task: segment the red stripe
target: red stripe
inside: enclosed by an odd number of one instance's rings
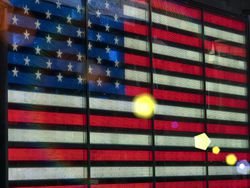
[[[158,9],[159,9],[170,12],[182,15],[193,18],[200,19],[201,19],[201,11],[198,9],[193,8],[178,4],[162,0],[155,0],[153,1],[152,2],[152,7]]]
[[[91,185],[91,188],[153,188],[153,184],[151,183],[127,183],[125,184],[103,184]]]
[[[226,98],[219,97],[213,96],[207,96],[206,99],[207,104],[210,105],[220,106],[225,107],[229,107],[243,109],[247,109],[248,107],[248,102],[245,100],[238,99]]]
[[[35,123],[50,124],[69,125],[74,125],[81,126],[85,125],[86,120],[85,119],[85,115],[78,114],[62,113],[49,112],[41,111],[36,111],[18,110],[8,110],[8,121],[10,122],[29,123]]]
[[[129,1],[135,2],[146,5],[148,4],[148,0],[131,0]]]
[[[156,185],[157,188],[205,188],[206,186],[206,182],[204,181],[180,181],[176,182],[157,182]]]
[[[131,54],[126,53],[124,57],[125,63],[127,64],[141,66],[145,67],[149,67],[150,65],[150,61],[149,57],[142,56]]]
[[[198,152],[180,151],[156,151],[155,153],[155,157],[156,161],[205,161],[206,156],[205,152]]]
[[[40,149],[20,148],[10,148],[12,149],[8,149],[8,156],[10,161],[74,161],[78,160],[80,161],[87,160],[87,154],[86,150],[78,149]]]
[[[241,83],[247,83],[247,78],[246,74],[235,73],[233,72],[226,71],[209,68],[206,68],[206,76],[210,78],[213,78],[225,80],[233,81]]]
[[[238,47],[225,44],[219,43],[220,42],[208,41],[206,39],[205,44],[205,49],[210,50],[218,52],[220,52],[236,56],[245,57],[246,57],[246,52],[245,48],[242,48]]]
[[[143,151],[135,150],[131,151],[127,150],[91,150],[91,160],[94,161],[151,161],[152,159],[152,152],[150,151]]]
[[[209,152],[208,155],[208,160],[211,162],[215,161],[216,162],[221,162],[225,161],[227,155],[231,154],[232,152],[221,152],[217,155],[216,155],[211,152]],[[250,157],[249,153],[243,153],[233,152],[233,155],[234,153],[237,158],[237,160],[249,160],[250,158]]]
[[[172,32],[165,30],[164,30],[153,28],[152,31],[152,36],[157,39],[161,39],[164,40],[181,44],[197,47],[201,48],[202,44],[202,40],[198,38],[184,35]]]
[[[149,31],[147,26],[145,25],[140,24],[136,23],[132,23],[132,22],[125,21],[124,24],[124,31],[127,32],[136,34],[140,35],[147,36],[149,35]]]
[[[248,179],[239,179],[237,180],[209,180],[209,188],[249,188],[250,186],[250,180]]]
[[[208,133],[227,134],[240,135],[248,135],[248,127],[246,126],[229,125],[218,124],[209,124],[208,123],[207,128]]]
[[[179,92],[166,90],[154,89],[154,95],[156,99],[159,99],[172,101],[183,102],[199,104],[203,104],[203,96],[199,94],[195,94],[189,93]]]
[[[228,18],[221,16],[213,14],[208,12],[204,12],[204,21],[218,25],[230,28],[232,29],[241,31],[245,31],[246,27],[245,23],[240,21],[235,20],[230,18]]]
[[[141,87],[131,86],[127,85],[125,88],[125,91],[126,95],[131,96],[135,96],[145,93],[150,94],[150,88],[145,88]]]
[[[172,121],[156,120],[154,121],[155,129],[156,130],[161,130],[172,131],[189,132],[203,132],[204,130],[204,124],[200,123],[190,122],[186,122]]]
[[[15,186],[10,186],[10,188],[82,188],[87,188],[87,185],[62,185],[60,186],[31,186],[25,187],[21,186],[23,187],[18,186],[18,187],[17,186],[13,187]]]
[[[189,74],[196,75],[202,75],[202,68],[200,66],[184,64],[180,62],[175,62],[166,60],[158,59],[154,58],[153,60],[153,64],[154,68],[162,70],[171,71],[176,72]]]
[[[141,129],[151,129],[151,121],[149,120],[133,118],[108,116],[92,115],[90,117],[90,125],[92,126],[101,127],[120,128]]]

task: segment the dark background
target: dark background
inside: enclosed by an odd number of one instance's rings
[[[236,14],[241,14],[242,12],[243,11],[249,14],[250,14],[250,0],[194,0],[194,1],[205,4],[211,6],[221,9],[231,12],[235,13]]]

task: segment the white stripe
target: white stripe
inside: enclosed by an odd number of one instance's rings
[[[8,90],[8,102],[11,103],[27,104],[38,105],[55,106],[66,107],[83,108],[86,106],[85,103],[85,98],[83,97],[69,95],[49,94],[45,93],[29,92],[13,90]]]
[[[203,88],[203,84],[201,80],[190,79],[188,78],[184,78],[173,76],[166,75],[160,74],[154,74],[153,76],[153,80],[154,84],[164,85],[171,86],[186,88],[196,89],[198,90],[202,90]]]
[[[247,65],[245,61],[238,60],[234,59],[227,58],[215,55],[207,54],[205,54],[206,63],[228,67],[236,69],[246,70],[247,69]]]
[[[147,10],[133,7],[132,6],[124,5],[123,8],[123,13],[125,16],[132,17],[136,19],[143,20],[143,21],[147,21],[147,22],[149,21],[148,12]]]
[[[42,130],[35,130],[15,129],[9,129],[8,132],[8,141],[15,142],[42,142],[61,143],[84,143],[86,142],[86,138],[84,133],[83,132],[69,131],[62,131]]]
[[[130,178],[139,177],[151,177],[152,175],[152,167],[91,167],[91,177],[94,178],[109,178],[128,177],[132,177]]]
[[[143,40],[140,40],[138,39],[125,37],[124,40],[124,47],[137,50],[144,51],[148,52],[149,50],[149,43]]]
[[[176,136],[172,136],[156,135],[155,138],[155,145],[158,146],[166,146],[185,147],[194,147],[195,143],[194,141],[194,137]],[[247,149],[248,147],[248,140],[244,139],[233,139],[215,138],[211,137],[208,135],[211,140],[211,145],[210,143],[209,147],[217,146],[223,148],[238,148]]]
[[[237,171],[235,166],[210,166],[209,165],[208,170],[210,176],[215,175],[213,176],[224,175],[240,175]],[[250,170],[249,173],[247,174],[250,174]]]
[[[203,109],[196,108],[182,107],[173,106],[167,105],[157,105],[156,108],[155,113],[159,115],[176,116],[184,117],[197,118],[202,118],[204,117],[204,113]]]
[[[156,166],[156,176],[159,177],[183,176],[202,176],[206,175],[206,168],[201,166]]]
[[[187,50],[179,48],[168,46],[160,44],[153,43],[153,53],[174,57],[185,59],[191,60],[193,61],[197,61],[201,62],[202,61],[202,57],[201,53],[195,51]]]
[[[233,121],[246,122],[248,121],[248,117],[246,113],[230,112],[227,111],[213,110],[208,109],[207,112],[207,117],[208,119],[223,120]]]
[[[90,143],[95,144],[104,144],[123,145],[151,145],[151,141],[152,139],[150,135],[129,134],[110,133],[105,133],[91,132],[90,137]]]
[[[229,139],[221,138],[211,138],[212,141],[210,146],[213,147],[213,146],[217,146],[223,148],[243,148],[248,149],[248,140],[246,139],[235,139],[227,138]]]
[[[192,137],[176,136],[164,136],[156,135],[155,138],[155,145],[158,146],[173,146],[190,147],[194,147],[194,138]]]
[[[225,84],[210,82],[206,82],[206,90],[208,91],[222,93],[228,94],[232,94],[236,95],[245,96],[247,95],[247,91],[246,87],[236,86]]]
[[[146,72],[139,71],[127,69],[125,69],[125,78],[126,80],[130,80],[134,81],[141,82],[149,83],[150,81],[150,74]]]
[[[87,172],[86,168],[80,167],[63,167],[59,168],[55,167],[56,168],[9,168],[9,179],[10,181],[19,180],[36,180],[61,179],[80,179],[87,178]]]
[[[213,28],[206,26],[204,27],[205,35],[221,39],[228,41],[231,41],[242,44],[245,44],[245,36],[243,35],[237,34],[230,32],[218,29]]]
[[[199,24],[194,23],[187,21],[186,21],[176,18],[165,15],[160,14],[155,12],[152,12],[152,20],[154,23],[161,24],[165,26],[168,26],[180,29],[197,33],[201,33],[201,25]]]

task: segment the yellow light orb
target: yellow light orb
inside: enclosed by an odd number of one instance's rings
[[[212,153],[216,155],[218,155],[220,152],[220,148],[218,146],[214,146],[212,149]]]
[[[226,156],[226,163],[231,166],[235,165],[237,161],[237,157],[233,154],[230,154]]]
[[[153,116],[156,104],[156,102],[155,100],[151,95],[147,94],[143,94],[136,96],[134,100],[133,106],[133,110],[135,115],[136,116],[140,118],[147,119],[151,118]]]
[[[211,141],[207,135],[205,134],[207,133],[204,133],[200,134],[194,137],[195,144],[195,148],[203,150],[207,150],[207,149],[209,146],[211,142]]]

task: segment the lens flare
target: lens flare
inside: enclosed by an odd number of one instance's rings
[[[153,115],[155,110],[156,102],[154,98],[151,95],[147,94],[143,94],[136,96],[133,102],[133,110],[135,115],[140,118],[147,119],[151,118]]]
[[[212,149],[212,153],[216,155],[218,155],[220,152],[220,148],[218,146],[214,146]]]
[[[179,126],[178,122],[175,121],[171,123],[171,127],[175,129],[179,127]]]
[[[226,163],[231,166],[235,165],[237,161],[237,157],[233,154],[230,154],[226,156]]]
[[[195,148],[203,150],[206,150],[210,144],[211,142],[211,141],[207,135],[205,134],[207,133],[203,133],[194,137],[195,143]]]
[[[238,161],[236,165],[236,169],[239,174],[247,175],[250,171],[250,166],[247,160],[240,160],[242,161]]]

